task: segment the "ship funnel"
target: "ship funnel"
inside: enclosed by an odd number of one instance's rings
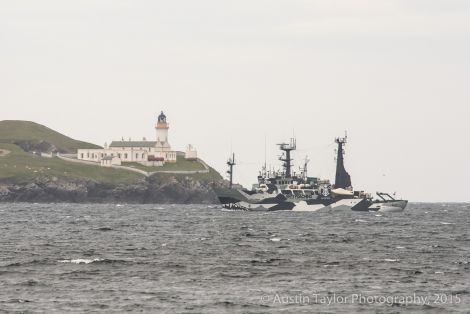
[[[346,170],[344,166],[344,152],[343,148],[347,141],[347,136],[343,137],[345,138],[336,138],[335,141],[338,145],[337,150],[336,167],[335,188],[343,188],[343,189],[347,188],[352,187],[351,179],[349,174]]]

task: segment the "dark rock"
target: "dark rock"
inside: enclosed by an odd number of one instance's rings
[[[62,149],[59,149],[54,145],[45,141],[16,141],[13,143],[17,145],[25,151],[29,152],[33,152],[42,153],[40,152],[49,153],[54,152],[69,153],[70,151]]]
[[[134,184],[113,184],[99,183],[91,181],[69,180],[54,178],[37,178],[34,182],[24,183],[0,182],[0,202],[41,202],[102,203],[173,203],[188,204],[192,203],[205,204],[211,204],[218,203],[216,195],[213,190],[213,186],[222,186],[223,182],[212,182],[200,180],[190,176],[170,175],[163,177],[153,176]]]

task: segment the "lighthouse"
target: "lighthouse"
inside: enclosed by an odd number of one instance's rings
[[[77,159],[95,162],[107,167],[119,165],[123,162],[136,162],[148,167],[161,166],[166,163],[177,163],[177,152],[172,149],[169,143],[168,136],[169,125],[163,110],[158,117],[155,125],[156,137],[156,141],[147,141],[144,137],[142,141],[135,141],[127,140],[113,141],[102,149],[79,149],[77,153]],[[191,150],[189,155],[192,159],[197,158],[195,151]],[[114,157],[110,159],[106,157]]]
[[[167,123],[165,113],[164,115],[163,110],[159,116],[158,115],[158,120],[156,126],[155,125],[156,133],[156,137],[157,143],[158,143],[162,146],[168,146],[169,148],[168,138],[168,134],[169,124]]]

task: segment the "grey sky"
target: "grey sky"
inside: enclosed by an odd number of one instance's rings
[[[44,1],[4,1],[0,2],[0,119],[19,119],[39,122],[75,138],[101,144],[112,139],[154,137],[153,125],[160,110],[165,110],[170,124],[170,142],[174,148],[181,149],[188,143],[195,145],[201,157],[221,172],[225,171],[225,162],[232,146],[240,162],[236,169],[236,180],[246,185],[253,183],[264,157],[264,139],[267,138],[268,165],[278,166],[276,143],[287,140],[295,133],[298,145],[296,169],[307,153],[310,159],[309,174],[332,178],[334,173],[334,138],[348,130],[350,140],[346,148],[346,165],[356,189],[395,191],[413,201],[470,201],[468,181],[470,176],[468,135],[470,54],[470,2],[453,0],[409,0],[211,1],[122,1],[116,0]]]

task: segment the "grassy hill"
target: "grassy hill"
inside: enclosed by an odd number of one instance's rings
[[[92,181],[104,183],[135,183],[146,178],[141,174],[127,170],[101,167],[96,165],[81,164],[60,159],[56,157],[50,158],[42,157],[31,152],[50,152],[73,153],[79,148],[100,148],[99,146],[70,138],[42,125],[33,122],[6,120],[0,122],[0,180],[21,183],[44,179],[49,180],[60,179]],[[168,170],[201,170],[206,168],[198,161],[188,161],[178,154],[177,163],[171,164],[169,163],[161,167],[146,167],[136,163],[126,164],[132,167],[150,172]],[[223,180],[218,172],[211,168],[209,173],[191,174],[192,179],[208,182]],[[160,174],[155,177],[164,182],[169,181],[172,176],[184,178],[184,174]]]
[[[3,152],[0,156],[0,180],[10,181],[19,183],[32,181],[39,178],[50,179],[74,179],[100,182],[107,183],[133,183],[140,180],[144,177],[137,173],[124,170],[107,168],[103,167],[76,163],[65,161],[58,158],[46,158],[23,151],[21,148],[13,144],[0,143],[0,150]]]
[[[54,152],[69,153],[75,153],[78,148],[100,148],[99,146],[86,142],[75,140],[51,129],[45,126],[30,121],[10,120],[0,121],[0,143],[10,143],[15,144],[27,151]]]

